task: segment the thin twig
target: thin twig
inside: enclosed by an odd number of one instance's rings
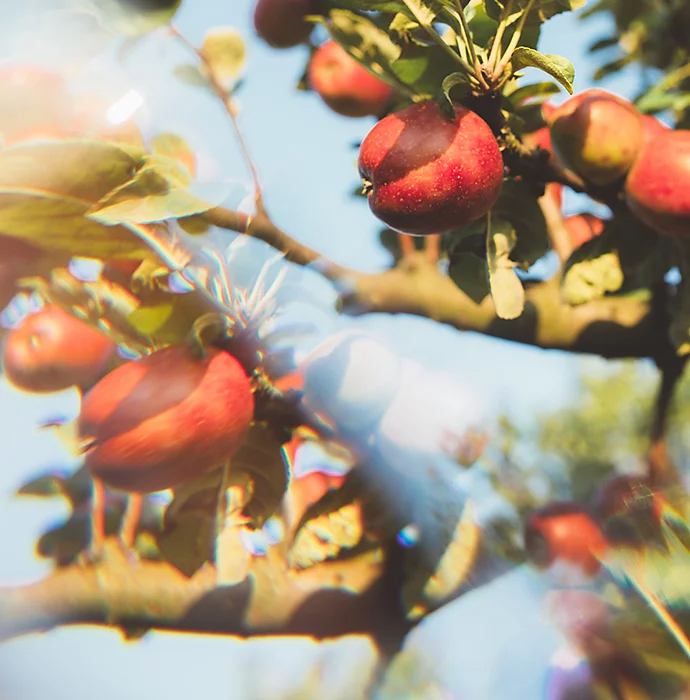
[[[495,72],[496,77],[501,76],[511,58],[513,53],[517,47],[526,23],[530,11],[536,0],[529,0],[528,4],[523,12],[516,30],[512,37],[510,42],[504,54],[503,55]]]
[[[475,74],[482,87],[488,90],[489,86],[484,77],[482,72],[480,63],[475,50],[471,32],[460,0],[455,0],[456,7],[458,12],[464,36],[465,42],[469,51],[474,68]]]
[[[575,248],[566,228],[561,210],[555,198],[547,189],[546,193],[539,199],[539,204],[546,222],[547,231],[552,248],[557,254],[562,265],[570,256]]]
[[[505,8],[503,17],[497,29],[488,62],[489,68],[495,77],[496,67],[498,63],[500,55],[500,50],[505,30],[507,26],[507,19],[512,11],[514,0],[508,0],[508,3]]]
[[[449,46],[437,32],[427,23],[424,20],[411,0],[402,0],[415,18],[424,29],[433,41],[450,57],[463,68],[464,72],[469,76],[476,79],[474,75],[474,68]]]
[[[241,151],[252,178],[257,202],[261,201],[262,193],[258,172],[238,121],[235,105],[229,93],[221,84],[216,77],[211,64],[205,54],[183,35],[173,24],[168,24],[169,32],[198,57],[206,70],[212,88],[214,92],[222,102],[231,122]]]

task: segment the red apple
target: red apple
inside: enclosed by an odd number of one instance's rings
[[[643,148],[628,175],[625,185],[627,203],[635,215],[642,221],[661,234],[682,237],[690,236],[690,131],[665,130],[659,133]]]
[[[656,489],[646,475],[630,475],[626,474],[613,477],[602,484],[593,497],[592,504],[593,512],[600,523],[609,541],[618,546],[638,546],[658,540],[662,537],[661,519],[667,502],[664,496]]]
[[[107,336],[75,318],[57,306],[46,306],[26,319],[8,334],[3,355],[3,366],[8,380],[17,387],[32,392],[55,392],[74,386],[84,388],[90,386],[101,377],[114,357],[116,346]]]
[[[645,114],[640,115],[643,127],[644,145],[650,142],[656,135],[670,131],[669,127],[668,127],[653,116]]]
[[[563,164],[593,183],[603,186],[612,184],[622,179],[630,168],[643,142],[643,124],[635,107],[627,101],[613,94],[593,88],[578,94],[561,105],[547,118],[556,154]]]
[[[338,44],[334,41],[330,40],[320,46],[312,56],[308,69],[308,79],[311,87],[333,111],[344,116],[351,117],[377,116],[383,112],[393,98],[393,89],[387,84],[367,71]]]
[[[108,374],[85,395],[78,422],[80,438],[90,446],[85,456],[85,465],[92,475],[114,489],[144,493],[171,488],[221,465],[240,448],[253,417],[254,402],[251,384],[242,366],[231,354],[210,348],[205,359],[194,358],[184,346],[173,346],[158,351],[137,361],[128,362]]]
[[[598,526],[583,508],[574,503],[564,502],[555,502],[541,508],[534,512],[527,521],[525,531],[525,543],[528,555],[533,564],[541,568],[547,568],[559,560],[575,566],[591,577],[601,569],[598,556],[605,551],[607,544],[603,534]]]
[[[503,161],[497,141],[487,123],[473,112],[457,105],[454,120],[446,117],[434,100],[412,105],[381,120],[368,134],[361,145],[359,157],[359,172],[369,189],[368,199],[371,210],[382,221],[399,232],[422,235],[440,233],[464,226],[485,214],[496,202],[500,193],[503,176]]]
[[[575,247],[579,247],[587,241],[601,234],[605,226],[605,222],[601,219],[589,213],[581,213],[564,218],[564,224]]]
[[[69,99],[62,77],[39,66],[28,64],[11,64],[0,68],[0,136],[5,147],[30,138],[60,138],[63,134],[62,127],[65,116],[69,110]]]
[[[305,20],[305,16],[314,13],[313,0],[258,0],[254,9],[253,21],[257,35],[273,48],[283,49],[293,47],[305,41],[311,33],[314,25]]]

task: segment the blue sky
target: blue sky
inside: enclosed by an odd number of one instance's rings
[[[377,224],[364,202],[348,196],[358,182],[354,143],[362,139],[374,122],[369,119],[350,120],[331,113],[314,95],[293,90],[304,66],[306,48],[275,52],[254,39],[250,22],[252,1],[185,0],[175,23],[193,41],[199,43],[207,26],[234,25],[248,38],[247,80],[240,94],[241,122],[260,173],[269,210],[281,227],[336,261],[361,270],[374,271],[388,264],[388,254],[377,244]],[[230,639],[151,634],[140,643],[125,644],[114,630],[75,628],[15,640],[0,647],[0,696],[4,700],[60,700],[180,698],[219,696],[231,700],[249,697],[241,682],[248,647]],[[385,335],[400,353],[426,365],[478,383],[495,406],[527,422],[535,413],[567,402],[575,390],[578,363],[566,354],[537,350],[452,330],[422,319],[380,315],[361,322]],[[149,132],[171,130],[185,136],[202,157],[200,175],[208,179],[223,178],[238,184],[229,205],[239,205],[248,194],[249,179],[220,106],[200,90],[178,84],[170,75],[173,66],[194,59],[168,38],[157,37],[135,49],[125,67],[116,70],[110,62],[97,63],[74,80],[96,85],[102,94],[113,99],[134,87],[146,98],[140,119]],[[0,480],[0,584],[37,580],[48,569],[32,555],[37,533],[65,514],[61,502],[10,499],[15,487],[47,466],[68,466],[72,463],[55,437],[34,427],[42,416],[75,411],[75,396],[70,392],[46,400],[22,395],[0,380],[0,429],[4,454]],[[594,67],[583,49],[600,34],[606,20],[584,25],[564,14],[545,25],[541,51],[569,56],[577,68],[576,91],[587,87]],[[252,645],[255,660],[305,658],[305,648],[282,647],[279,655]],[[635,81],[629,76],[607,83],[607,87],[629,97],[634,93]],[[315,275],[310,282],[316,293],[331,294]],[[472,613],[480,621],[490,602],[485,600]],[[583,203],[570,196],[566,204],[573,212]]]

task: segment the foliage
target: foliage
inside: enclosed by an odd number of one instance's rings
[[[480,400],[459,389],[444,405],[437,374],[388,358],[379,367],[372,351],[363,359],[332,351],[339,335],[322,337],[316,327],[289,319],[304,309],[305,298],[289,286],[290,263],[308,266],[334,284],[342,303],[325,311],[333,320],[350,299],[389,304],[385,312],[416,311],[429,294],[428,279],[440,289],[437,313],[469,314],[483,333],[517,339],[532,325],[539,346],[553,329],[534,309],[546,308],[554,325],[574,325],[567,349],[577,351],[581,335],[617,327],[623,350],[635,325],[654,315],[655,350],[649,353],[665,375],[688,350],[688,246],[650,229],[626,205],[623,181],[597,187],[545,149],[526,145],[547,123],[548,97],[573,90],[574,68],[567,58],[537,51],[543,22],[584,5],[583,0],[326,0],[309,19],[396,94],[387,111],[434,99],[450,121],[458,102],[485,119],[503,156],[504,180],[497,202],[477,220],[422,242],[386,228],[380,239],[395,257],[391,269],[369,277],[340,267],[286,235],[267,215],[258,173],[241,132],[236,99],[244,79],[246,46],[233,27],[210,28],[196,47],[172,23],[180,2],[146,3],[112,0],[70,9],[94,19],[120,56],[155,32],[182,43],[191,57],[170,76],[209,93],[224,107],[253,181],[254,209],[251,215],[224,209],[228,185],[196,180],[197,156],[180,135],[165,132],[144,137],[132,119],[118,129],[99,129],[78,110],[60,75],[19,66],[0,76],[0,249],[10,295],[5,320],[31,301],[56,305],[112,338],[122,350],[117,365],[177,344],[202,359],[210,347],[235,355],[251,383],[255,411],[243,445],[214,470],[172,487],[167,502],[147,493],[132,545],[142,560],[164,565],[182,580],[196,582],[215,570],[217,592],[248,597],[235,628],[252,631],[301,620],[297,609],[312,592],[333,589],[362,599],[383,587],[399,630],[393,652],[410,626],[481,581],[481,564],[527,559],[517,522],[543,502],[566,498],[588,503],[605,478],[620,471],[643,471],[648,467],[650,438],[666,441],[680,463],[689,446],[690,381],[680,382],[668,424],[664,421],[670,399],[637,364],[583,376],[577,400],[541,419],[531,435],[504,417],[492,434],[478,418]],[[602,0],[587,13],[611,12],[617,33],[598,42],[593,52],[617,47],[625,53],[600,69],[600,78],[634,62],[666,74],[636,102],[641,112],[671,111],[678,127],[688,126],[688,51],[681,34],[690,21],[686,4]],[[688,627],[686,572],[688,549],[685,497],[661,513],[664,551],[654,553],[649,543],[631,558],[615,550],[601,560],[620,591],[644,598],[649,609],[623,604],[614,627],[658,634]],[[99,555],[90,477],[83,468],[72,474],[45,473],[19,489],[19,496],[63,496],[72,508],[66,522],[44,534],[36,546],[40,555],[54,560],[56,568],[89,567]],[[578,247],[563,245],[563,218],[549,209],[547,187],[557,183],[589,195],[613,214],[601,235]],[[494,491],[518,517],[483,521],[471,483],[479,472],[490,475]],[[232,269],[239,252],[252,236],[278,250],[247,284]],[[333,387],[303,385],[306,358],[338,356]],[[105,493],[105,536],[131,528],[122,494]],[[315,492],[297,469],[299,450],[308,445],[323,451]],[[640,643],[630,662],[679,683],[686,680],[676,661],[661,670]],[[94,448],[79,421],[57,429],[79,457]],[[543,81],[527,84],[521,71],[531,66],[544,72]],[[383,280],[399,285],[387,294],[361,290]],[[556,278],[544,272],[544,261],[561,257]],[[278,614],[267,612],[280,592],[287,600]],[[327,466],[342,468],[339,480],[328,482]],[[681,268],[681,284],[667,283],[668,273]],[[676,572],[671,585],[662,581],[664,566]],[[673,622],[666,620],[664,605],[679,610]],[[415,298],[407,305],[399,301],[402,287]],[[167,387],[145,401],[165,401]],[[356,585],[342,573],[351,562]],[[88,261],[92,275],[74,272]],[[324,304],[308,297],[309,312]],[[181,432],[198,428],[192,416]],[[591,317],[594,330],[576,325]],[[421,675],[412,661],[407,675]],[[402,420],[399,402],[410,404]]]

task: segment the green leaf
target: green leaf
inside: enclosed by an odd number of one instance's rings
[[[153,154],[174,159],[183,165],[192,177],[195,173],[196,161],[194,152],[186,141],[178,135],[171,133],[166,132],[159,134],[150,141],[149,147]]]
[[[160,156],[149,156],[136,174],[133,179],[109,193],[90,209],[87,215],[91,219],[110,225],[126,223],[131,224],[142,224],[186,217],[204,212],[222,203],[229,195],[232,189],[231,185],[220,183],[191,183],[188,171],[177,160]]]
[[[485,260],[469,253],[461,253],[452,256],[449,268],[449,275],[456,285],[472,299],[477,304],[481,303],[490,293],[489,284],[487,276],[487,265]]]
[[[577,9],[585,5],[586,0],[537,0],[532,6],[531,12],[542,22],[560,13]],[[505,0],[482,0],[488,16],[497,21],[500,19],[506,4]],[[514,4],[515,9],[521,11],[525,9],[530,0],[517,0]]]
[[[226,89],[230,89],[241,73],[246,57],[246,51],[244,41],[240,33],[232,27],[219,27],[206,32],[201,50],[216,80]]]
[[[264,423],[253,423],[243,444],[232,460],[232,470],[236,473],[243,472],[249,475],[252,481],[252,497],[242,512],[250,518],[253,527],[261,527],[277,510],[287,489],[288,475],[282,452],[282,445],[275,436],[268,425]]]
[[[95,0],[88,3],[100,13],[103,20],[119,33],[129,36],[135,36],[147,34],[169,23],[173,18],[180,6],[182,0],[166,0],[159,2],[133,3],[129,0]]]
[[[462,72],[455,72],[443,79],[441,86],[442,97],[441,102],[442,110],[451,118],[455,118],[455,113],[453,104],[454,100],[451,98],[450,93],[455,86],[463,86],[463,92],[465,96],[471,92],[471,87],[467,74]]]
[[[398,12],[389,25],[389,34],[397,40],[404,37],[407,37],[412,30],[417,29],[419,25],[416,20],[412,19],[404,12]]]
[[[21,238],[47,251],[85,257],[113,258],[134,257],[149,250],[133,230],[121,226],[107,227],[84,216],[89,209],[110,192],[126,183],[139,168],[144,154],[135,149],[101,141],[74,140],[25,143],[10,147],[0,153],[0,229],[4,235]]]
[[[571,286],[566,291],[566,298],[573,304],[583,303],[612,292],[625,293],[647,288],[663,282],[664,277],[670,266],[665,249],[666,242],[630,214],[621,213],[607,223],[602,233],[576,249],[564,265],[564,280]],[[576,267],[577,271],[571,274],[571,270]]]
[[[509,258],[517,240],[515,230],[511,223],[503,219],[491,215],[487,235],[487,260],[491,295],[497,315],[500,319],[511,320],[517,318],[523,313],[525,302],[525,293],[521,282],[515,270],[515,263]]]
[[[201,235],[207,233],[210,228],[210,224],[204,219],[202,215],[195,215],[193,216],[180,218],[177,223],[185,232],[191,235]]]
[[[183,82],[191,86],[210,88],[212,87],[210,79],[206,72],[199,65],[192,65],[184,64],[176,67],[173,72],[176,77]]]
[[[560,56],[552,54],[546,55],[527,47],[521,46],[516,49],[511,58],[513,69],[517,71],[525,67],[536,67],[555,78],[570,94],[573,94],[574,68],[571,62]]]
[[[173,312],[174,308],[173,304],[168,304],[164,303],[151,306],[141,306],[129,315],[127,319],[132,326],[137,332],[147,336],[154,336],[157,331],[161,329],[170,318]]]
[[[621,288],[624,278],[617,252],[613,251],[599,257],[574,264],[565,274],[563,285],[566,301],[572,305],[579,305],[601,297],[608,293],[615,292]]]
[[[157,536],[158,548],[163,558],[187,576],[191,576],[205,563],[213,560],[216,529],[215,521],[218,496],[222,478],[221,469],[204,475],[173,490],[173,497],[164,514],[162,531]]]
[[[19,488],[16,492],[16,496],[51,497],[64,495],[65,478],[58,474],[47,474],[32,480]]]
[[[492,215],[501,218],[511,224],[517,237],[510,258],[522,268],[526,270],[547,252],[549,244],[546,222],[535,193],[526,183],[514,180],[506,180],[503,184],[500,197],[492,210]]]
[[[390,71],[403,83],[411,87],[417,94],[431,98],[438,94],[439,86],[445,77],[456,70],[457,66],[451,58],[434,50],[433,48],[412,43],[407,43],[403,47],[399,57],[390,63]]]
[[[391,39],[387,32],[380,28],[371,20],[346,10],[331,10],[328,20],[320,17],[319,21],[325,25],[331,37],[343,47],[368,70],[378,77],[386,79],[390,82],[394,74],[391,68],[391,63],[400,57],[401,49]]]
[[[513,106],[518,107],[528,101],[538,103],[543,102],[546,98],[559,92],[559,88],[552,82],[539,82],[518,87],[507,95],[508,99]]]

